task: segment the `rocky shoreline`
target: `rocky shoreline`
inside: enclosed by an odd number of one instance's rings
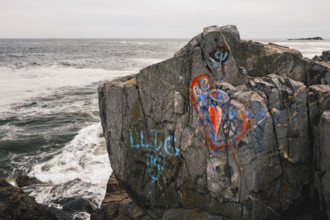
[[[101,119],[113,173],[109,178],[105,197],[99,210],[88,201],[80,201],[75,198],[61,203],[70,211],[83,210],[90,212],[92,220],[111,219],[161,219],[165,220],[204,219],[330,219],[330,173],[330,152],[328,147],[330,140],[330,51],[325,51],[311,60],[303,57],[300,52],[282,46],[241,40],[237,28],[233,26],[212,26],[206,28],[170,59],[143,69],[137,74],[104,83],[98,88]],[[42,183],[37,179],[24,176],[16,180],[19,187],[12,186],[4,180],[0,180],[0,219],[59,219],[71,219],[72,215],[60,215],[59,210],[38,204],[33,197],[29,197],[20,187]]]
[[[57,220],[58,218],[53,214],[48,206],[42,205],[37,203],[34,198],[29,196],[19,187],[13,186],[3,179],[0,179],[0,220],[9,220],[26,219],[37,220],[41,219],[50,220]]]
[[[97,204],[92,200],[79,197],[59,198],[53,200],[57,206],[51,206],[51,207],[37,203],[34,197],[29,196],[30,189],[39,185],[47,185],[50,183],[44,183],[34,177],[25,176],[21,176],[16,179],[17,186],[13,186],[4,179],[0,179],[0,220],[23,219],[39,220],[48,219],[69,220],[73,219],[78,220],[86,219],[77,213],[79,212],[86,212],[90,214],[94,213],[97,209]],[[75,179],[64,184],[54,185],[51,191],[54,194],[61,191],[63,188],[68,187],[73,183],[81,181],[79,179]]]

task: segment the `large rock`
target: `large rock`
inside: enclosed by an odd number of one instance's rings
[[[165,219],[180,218],[186,214],[190,216],[196,215],[203,219],[272,219],[295,216],[312,210],[311,205],[307,200],[315,199],[310,191],[315,189],[315,178],[313,173],[314,141],[315,135],[310,132],[311,117],[310,106],[311,95],[308,86],[322,83],[328,92],[329,68],[302,57],[298,51],[272,44],[265,45],[249,41],[241,41],[236,26],[219,27],[213,26],[204,29],[204,32],[194,38],[172,58],[141,70],[138,74],[129,76],[106,83],[98,88],[101,119],[111,165],[118,181],[126,190],[129,196],[154,219]],[[320,206],[313,207],[318,213],[326,213]],[[324,122],[319,130],[327,133]],[[328,192],[323,184],[320,192]],[[318,145],[320,153],[324,146]]]
[[[321,193],[322,197],[321,197],[324,202],[323,207],[326,211],[329,218],[330,216],[330,183],[330,149],[329,145],[330,141],[330,111],[326,111],[322,114],[320,122],[320,167],[321,175],[322,173],[320,184],[321,182]]]
[[[330,60],[330,50],[326,50],[328,51],[323,51],[322,53],[322,57],[324,61],[329,62]]]
[[[53,214],[51,213],[49,208],[46,206],[38,204],[33,197],[28,196],[21,188],[13,186],[6,181],[0,178],[0,219],[8,220],[25,219],[37,220],[41,219],[48,220],[55,220],[58,218]]]
[[[329,218],[330,218],[330,204],[329,200],[330,196],[330,189],[329,185],[330,177],[329,151],[330,123],[330,86],[326,85],[315,85],[310,87],[310,90],[308,96],[309,111],[310,123],[310,128],[312,133],[313,139],[313,147],[312,145],[313,153],[312,165],[313,171],[313,179],[312,190],[313,194],[312,196],[316,203],[323,212],[326,211]]]

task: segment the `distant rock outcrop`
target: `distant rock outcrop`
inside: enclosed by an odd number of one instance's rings
[[[0,178],[0,219],[7,220],[27,219],[32,220],[41,220],[39,219],[48,220],[57,220],[56,216],[50,212],[50,209],[46,206],[38,204],[33,197],[31,197],[24,193],[24,191],[18,187],[13,186],[6,181]]]
[[[321,37],[312,37],[308,38],[302,38],[288,39],[289,40],[325,40]]]
[[[320,219],[330,216],[330,193],[328,172],[330,155],[329,148],[330,72],[328,67],[302,57],[299,51],[273,44],[264,44],[241,40],[236,26],[212,27],[204,28],[204,32],[195,37],[171,59],[144,68],[138,74],[124,77],[101,85],[98,90],[101,119],[111,165],[119,184],[124,187],[131,199],[142,208],[154,219],[184,219],[183,216],[199,216],[194,219],[287,219],[300,215],[314,217]]]

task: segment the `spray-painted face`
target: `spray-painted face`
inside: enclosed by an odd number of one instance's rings
[[[213,56],[216,61],[219,62],[226,62],[228,60],[229,56],[229,50],[223,47],[221,48],[217,48],[216,51],[215,51]]]
[[[252,117],[243,104],[235,100],[232,100],[226,92],[220,89],[214,88],[211,76],[208,74],[201,74],[193,79],[191,86],[191,97],[192,103],[198,115],[199,120],[202,125],[207,140],[212,150],[217,152],[225,148],[227,142],[229,150],[233,146],[240,142],[240,141],[244,136],[246,132],[250,129],[250,120]]]
[[[225,73],[225,64],[229,61],[230,55],[230,51],[224,46],[217,46],[216,48],[209,53],[209,59],[211,60],[212,64],[212,66],[218,70],[218,72],[222,78],[224,77]]]
[[[210,58],[215,62],[220,63],[224,63],[229,60],[230,56],[230,53],[228,49],[224,46],[219,46],[217,47],[209,53]]]

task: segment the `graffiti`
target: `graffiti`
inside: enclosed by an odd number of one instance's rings
[[[229,61],[230,55],[230,53],[226,46],[217,46],[216,48],[209,53],[209,59],[211,60],[212,64],[213,67],[219,69],[219,72],[222,78],[225,74],[225,64]]]
[[[150,175],[153,183],[161,176],[166,164],[166,159],[165,155],[172,156],[179,156],[180,149],[175,146],[176,138],[173,136],[167,136],[163,142],[162,137],[164,136],[163,131],[159,130],[151,129],[149,133],[154,133],[153,142],[149,144],[144,143],[144,138],[143,131],[140,132],[140,140],[138,143],[134,142],[133,134],[130,130],[130,140],[131,148],[147,148],[148,150],[146,161],[147,166],[149,175]],[[162,152],[162,148],[164,149]]]
[[[250,121],[251,115],[240,102],[231,99],[227,93],[223,90],[214,88],[211,78],[209,74],[202,74],[193,79],[191,86],[191,97],[192,103],[198,115],[199,120],[203,127],[204,133],[209,144],[212,150],[217,151],[222,149],[225,147],[225,143],[229,141],[229,145],[236,144],[243,137],[245,133],[250,127]]]
[[[248,135],[247,132],[251,127],[250,120],[254,119],[245,105],[229,96],[226,92],[215,86],[220,84],[225,74],[225,66],[230,57],[230,52],[225,46],[218,46],[209,53],[209,58],[212,62],[212,66],[217,69],[217,74],[220,74],[220,81],[214,84],[210,75],[205,73],[193,78],[190,89],[191,95],[191,100],[194,108],[197,113],[199,121],[202,125],[205,136],[210,147],[213,151],[218,152],[228,145],[228,149],[240,143],[243,137]],[[262,137],[265,124],[266,114],[267,113],[263,112],[257,115],[257,121],[259,121],[258,131],[258,136]],[[257,140],[255,144],[258,151],[262,148],[261,143]]]
[[[163,169],[164,171],[166,160],[165,162],[165,158],[163,154],[154,150],[149,150],[148,154],[147,155],[146,163],[148,168],[149,175],[151,176],[152,180],[152,182],[154,182],[161,176]]]

